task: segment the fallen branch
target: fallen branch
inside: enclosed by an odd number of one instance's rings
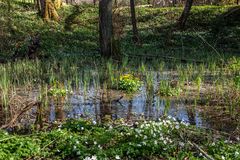
[[[34,101],[32,102],[31,102],[28,104],[20,111],[13,117],[9,123],[0,127],[0,129],[5,129],[13,126],[13,125],[19,118],[20,117],[26,112],[35,106],[38,106],[42,103],[38,101]]]
[[[199,150],[199,152],[203,154],[203,156],[209,160],[213,160],[215,159],[210,156],[211,155],[206,154],[208,153],[206,152],[202,149],[196,144],[193,142],[187,141],[190,145],[198,150]]]

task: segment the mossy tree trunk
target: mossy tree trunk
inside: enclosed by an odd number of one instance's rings
[[[59,9],[60,8],[62,4],[61,0],[53,0],[55,1],[49,0],[40,0],[40,3],[41,13],[40,13],[42,17],[45,21],[53,20],[57,21],[59,20],[59,16],[56,10],[57,9]]]

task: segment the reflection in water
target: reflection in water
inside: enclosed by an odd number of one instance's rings
[[[101,96],[100,103],[100,120],[102,123],[110,121],[112,118],[112,104],[111,99],[110,92],[106,91],[104,91]]]
[[[199,107],[186,106],[183,101],[179,100],[172,100],[160,97],[155,94],[158,89],[159,80],[160,76],[154,76],[154,81],[153,86],[147,87],[147,85],[143,85],[139,92],[130,98],[126,96],[118,101],[113,100],[118,99],[121,95],[116,91],[103,91],[96,89],[94,85],[89,86],[88,90],[77,91],[72,95],[68,98],[68,106],[66,105],[53,104],[50,113],[50,118],[52,121],[55,120],[62,121],[65,117],[65,113],[67,118],[90,118],[99,122],[106,122],[117,119],[122,118],[130,122],[139,120],[143,118],[147,120],[156,120],[162,116],[170,116],[174,117],[178,120],[187,122],[198,127],[203,127],[212,128],[220,130],[224,128],[228,131],[234,130],[236,127],[236,123],[232,123],[232,120],[228,118],[223,124],[220,124],[218,120],[211,115],[213,113],[206,112],[203,114]]]
[[[193,108],[187,107],[186,110],[188,115],[189,121],[190,124],[195,125],[196,125],[195,112],[194,106]]]
[[[162,116],[166,115],[167,116],[169,115],[181,121],[189,122],[189,123],[197,126],[198,127],[212,127],[215,125],[212,123],[208,123],[212,120],[207,119],[200,111],[197,107],[187,106],[180,100],[176,100],[162,99],[161,97],[154,95],[155,89],[151,93],[147,91],[145,87],[142,87],[140,92],[129,99],[125,97],[119,101],[111,101],[112,97],[116,97],[113,92],[109,93],[101,94],[100,95],[92,92],[94,90],[93,86],[87,93],[86,97],[102,97],[100,98],[90,98],[86,99],[81,93],[77,95],[73,95],[68,99],[71,105],[67,107],[65,105],[65,112],[69,118],[77,118],[81,117],[86,118],[90,118],[100,122],[105,122],[110,120],[114,120],[118,118],[123,118],[130,122],[138,120],[143,118],[147,120],[156,120]],[[209,114],[207,117],[211,117]],[[216,120],[214,123],[218,123]]]
[[[132,100],[129,100],[129,102],[127,114],[126,120],[129,121],[133,120],[132,119],[131,116],[132,118],[132,109],[133,107]]]

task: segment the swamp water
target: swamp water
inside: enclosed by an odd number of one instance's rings
[[[156,94],[159,87],[159,82],[164,78],[155,73],[153,82],[154,86],[153,91],[148,91],[146,84],[143,84],[141,88],[136,93],[129,95],[121,91],[113,90],[108,90],[104,91],[91,84],[86,88],[84,90],[84,85],[80,85],[80,89],[76,90],[70,95],[66,96],[64,103],[65,104],[57,106],[52,101],[50,104],[49,120],[52,121],[59,120],[61,121],[67,118],[71,118],[75,119],[80,118],[91,119],[100,123],[104,123],[106,121],[112,121],[121,119],[128,123],[145,120],[157,120],[163,116],[169,116],[181,121],[183,121],[201,128],[207,128],[229,132],[236,130],[238,120],[232,117],[224,108],[220,107],[220,113],[217,106],[201,106],[189,105],[185,100],[180,97],[162,97]]]
[[[193,103],[189,104],[188,99],[184,98],[181,96],[167,97],[161,96],[157,93],[159,89],[159,85],[161,81],[169,81],[176,80],[176,76],[173,76],[171,72],[156,72],[151,71],[151,74],[145,74],[145,78],[140,78],[143,82],[139,90],[133,94],[128,94],[122,91],[111,89],[104,89],[104,84],[109,82],[105,77],[101,78],[102,75],[106,75],[103,71],[100,76],[99,70],[95,71],[83,71],[80,75],[75,71],[75,75],[71,75],[71,81],[67,80],[63,80],[62,86],[67,90],[71,91],[71,93],[58,97],[48,97],[47,107],[44,105],[44,112],[41,112],[41,116],[50,122],[59,121],[63,121],[68,118],[79,118],[90,119],[102,123],[108,121],[121,120],[127,123],[131,123],[136,121],[149,120],[157,120],[164,116],[170,116],[178,120],[187,122],[198,127],[207,128],[228,132],[234,131],[237,127],[239,123],[239,117],[233,116],[229,110],[222,106],[203,106]],[[32,108],[29,115],[22,118],[19,122],[23,124],[34,123],[39,112],[37,108]],[[22,93],[24,95],[33,99],[38,99],[41,94],[39,89],[32,89],[33,91]],[[189,92],[188,94],[193,102],[200,97],[197,94]],[[48,79],[57,79],[57,75],[64,79],[62,75],[58,73],[53,74],[57,74]],[[152,89],[149,89],[147,79],[150,79],[151,83]],[[46,90],[52,87],[48,84]],[[206,90],[212,88],[203,88]],[[123,71],[122,74],[126,74]],[[183,94],[186,91],[182,91]]]

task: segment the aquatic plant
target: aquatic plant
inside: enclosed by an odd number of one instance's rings
[[[180,95],[181,91],[182,91],[180,87],[171,85],[171,83],[169,81],[163,80],[161,81],[160,81],[159,85],[159,89],[158,91],[159,95],[164,96],[176,96]]]
[[[53,86],[48,90],[48,94],[51,96],[58,97],[64,97],[68,94],[66,93],[71,93],[66,89],[65,88],[60,82],[56,81],[54,81]]]
[[[234,76],[233,82],[234,80],[234,84],[237,89],[240,89],[240,76],[236,76],[235,78]]]
[[[139,78],[135,77],[131,74],[123,74],[125,75],[121,75],[118,82],[118,89],[123,90],[127,92],[135,92],[140,88],[142,83]]]
[[[200,90],[202,83],[202,77],[201,76],[197,76],[195,80],[195,82],[197,86],[198,92],[200,92]]]
[[[235,57],[231,58],[228,62],[227,68],[231,71],[231,72],[236,73],[238,72],[239,74],[240,68],[240,59]]]

